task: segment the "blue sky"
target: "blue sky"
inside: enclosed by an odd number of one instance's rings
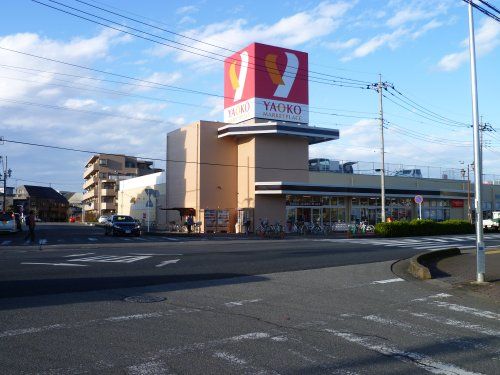
[[[397,164],[460,168],[460,161],[472,162],[472,130],[446,121],[439,123],[429,111],[457,122],[471,123],[470,77],[469,73],[467,8],[461,0],[396,0],[263,2],[259,1],[139,1],[86,0],[89,4],[107,9],[164,29],[212,44],[208,45],[112,15],[74,0],[57,0],[64,4],[141,29],[157,36],[223,55],[231,55],[226,49],[237,50],[255,41],[309,52],[310,71],[376,83],[379,73],[399,91],[424,108],[428,113],[407,110],[385,99],[386,137],[386,162]],[[153,158],[165,158],[165,136],[168,131],[200,119],[222,121],[223,74],[223,63],[124,34],[27,0],[3,2],[0,30],[0,47],[11,49],[127,76],[212,94],[205,95],[133,85],[130,80],[0,50],[0,72],[0,133],[5,139]],[[310,111],[326,113],[310,113],[310,124],[340,129],[340,140],[311,147],[310,156],[345,160],[375,162],[379,160],[378,98],[376,92],[310,82]],[[498,90],[500,86],[500,23],[475,12],[478,59],[479,109],[485,120],[499,130],[485,136],[487,147],[484,152],[485,173],[500,174],[500,113]],[[37,181],[60,189],[77,191],[81,189],[83,166],[90,155],[5,143],[0,148],[0,154],[7,155],[13,172],[11,186]],[[48,0],[39,0],[56,7],[63,7]],[[164,167],[164,162],[157,161],[156,167]]]

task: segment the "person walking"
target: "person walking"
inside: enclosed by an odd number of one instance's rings
[[[187,218],[186,223],[189,235],[190,234],[192,233],[192,225],[194,225],[194,219],[192,215],[189,215]]]
[[[28,229],[28,232],[25,238],[25,240],[30,240],[30,244],[35,242],[35,228],[36,224],[35,215],[33,210],[29,210],[29,214],[25,219],[25,223]]]

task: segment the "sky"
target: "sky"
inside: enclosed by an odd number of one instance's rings
[[[8,156],[8,167],[13,170],[8,186],[27,184],[51,186],[60,190],[82,191],[84,165],[92,154],[31,146],[7,141],[15,141],[107,153],[120,153],[145,158],[166,159],[166,133],[198,120],[223,121],[223,58],[253,42],[275,45],[307,52],[309,56],[310,84],[309,88],[310,126],[340,129],[340,140],[310,146],[310,156],[358,162],[357,169],[369,169],[380,160],[379,96],[375,90],[338,86],[334,82],[347,78],[375,84],[380,76],[395,88],[384,99],[386,168],[390,174],[404,166],[445,174],[473,162],[472,115],[467,6],[461,0],[417,0],[299,1],[213,1],[57,0],[7,0],[2,3],[2,22],[0,26],[0,136],[7,140],[0,143],[0,155]],[[484,174],[500,174],[500,68],[500,23],[475,11],[479,113],[497,132],[484,132]],[[85,18],[109,25],[109,20],[127,27],[141,30],[143,39],[90,21]],[[81,15],[76,17],[39,3]],[[165,168],[165,161],[157,160],[154,167]],[[490,0],[490,4],[500,7],[500,0]]]

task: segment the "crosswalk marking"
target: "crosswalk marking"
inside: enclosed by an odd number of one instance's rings
[[[477,374],[478,373],[468,371],[449,363],[445,363],[433,360],[432,358],[422,353],[406,351],[385,343],[380,342],[374,339],[348,332],[343,332],[332,329],[324,329],[324,331],[330,333],[335,336],[343,339],[347,341],[361,346],[365,348],[406,363],[412,364],[425,370],[435,374],[443,374],[450,375],[454,374],[459,375]]]
[[[98,256],[83,258],[71,259],[67,261],[74,262],[92,262],[113,263],[131,263],[142,260],[147,259],[152,257],[150,256],[118,256],[102,255]]]

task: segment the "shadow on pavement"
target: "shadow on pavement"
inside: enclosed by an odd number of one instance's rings
[[[265,277],[233,273],[208,273],[206,274],[166,275],[158,276],[138,276],[114,277],[59,279],[25,280],[4,281],[0,282],[0,310],[8,310],[12,309],[85,302],[104,301],[114,300],[109,293],[68,294],[73,293],[99,291],[113,289],[130,288],[152,286],[160,287],[160,284],[169,284],[161,287],[161,291],[168,291],[203,288],[218,285],[238,284],[269,280]],[[121,300],[124,296],[116,292],[115,300]],[[68,293],[57,298],[51,297],[63,293]],[[38,298],[23,299],[18,297],[34,297]]]

